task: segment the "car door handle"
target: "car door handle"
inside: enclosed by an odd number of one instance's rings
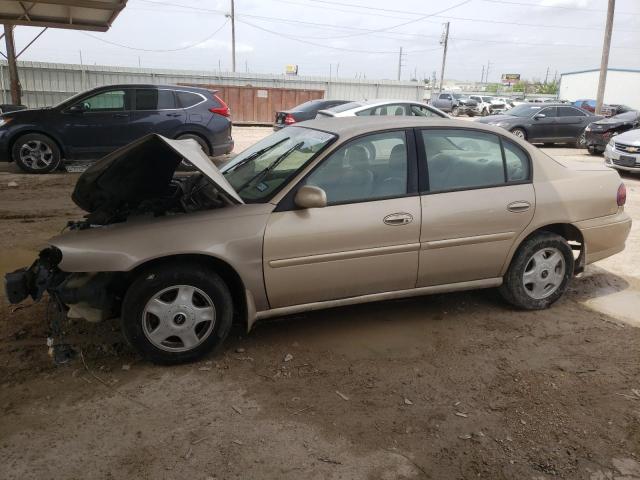
[[[121,113],[117,114],[114,114],[113,117],[116,118],[125,118],[129,117],[129,114],[125,113]]]
[[[168,113],[165,115],[172,117],[178,117],[183,115],[180,113]]]
[[[530,202],[524,201],[515,201],[509,204],[508,203],[507,209],[508,211],[516,213],[528,211],[531,206]]]
[[[383,221],[386,225],[395,226],[399,226],[408,224],[413,221],[413,217],[410,213],[405,213],[399,212],[401,213],[396,213],[388,215],[384,217]]]

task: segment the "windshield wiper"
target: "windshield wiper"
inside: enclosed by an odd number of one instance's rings
[[[301,141],[291,147],[282,154],[269,166],[257,174],[237,189],[237,193],[243,190],[248,186],[261,180],[270,172],[275,168],[294,151],[304,145],[304,141]]]
[[[241,166],[258,157],[271,150],[285,141],[289,140],[289,138],[285,138],[273,144],[263,148],[251,154],[246,158],[233,166],[227,170],[222,173],[228,173],[232,172]]]

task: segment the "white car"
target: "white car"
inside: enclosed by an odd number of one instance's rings
[[[503,99],[498,98],[491,96],[470,95],[470,98],[476,101],[478,105],[478,109],[483,116],[502,114],[507,108],[508,103]]]
[[[634,129],[617,135],[613,136],[607,145],[604,152],[605,164],[612,168],[629,172],[640,173],[640,129]]]
[[[446,113],[432,106],[421,102],[405,100],[370,100],[366,101],[357,101],[344,104],[328,109],[318,111],[316,118],[333,117],[372,116],[409,116],[450,118]]]

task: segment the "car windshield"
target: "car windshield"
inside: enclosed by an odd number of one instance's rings
[[[627,121],[632,121],[639,117],[640,117],[640,112],[636,111],[629,111],[627,112],[618,114],[609,118],[612,120]]]
[[[482,97],[481,97],[483,102],[490,102],[494,100],[494,98],[490,96],[484,96]]]
[[[516,106],[508,111],[508,115],[519,117],[529,117],[541,110],[542,106],[526,104]]]
[[[458,99],[464,98],[463,97],[463,95],[459,94],[454,94],[456,93],[452,94],[453,98]]]
[[[332,134],[316,130],[297,127],[289,127],[267,137],[241,153],[230,162],[220,169],[231,185],[246,203],[259,202],[268,199],[290,180],[293,176],[331,142],[337,137]]]

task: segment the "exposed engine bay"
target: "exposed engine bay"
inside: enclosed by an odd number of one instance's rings
[[[72,229],[81,229],[123,222],[130,218],[150,215],[155,217],[187,213],[224,207],[228,203],[219,191],[203,173],[195,173],[187,176],[175,176],[168,184],[165,191],[152,197],[143,199],[139,202],[121,204],[114,208],[108,205],[87,214],[84,220],[69,222],[68,227]]]

